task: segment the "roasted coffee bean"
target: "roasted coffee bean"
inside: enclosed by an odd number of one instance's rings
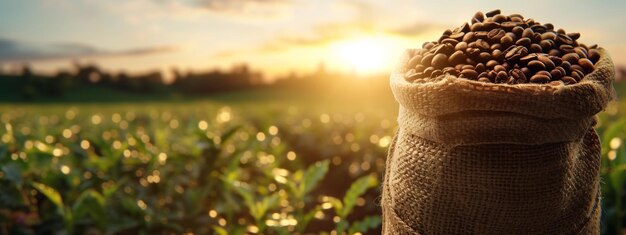
[[[536,53],[533,53],[529,54],[525,56],[520,58],[519,61],[525,63],[527,63],[533,60],[537,60],[538,56],[538,54]]]
[[[530,38],[520,38],[520,39],[516,41],[516,45],[521,46],[528,47],[526,48],[530,47],[530,46],[532,42]]]
[[[513,44],[513,38],[507,35],[504,36],[500,38],[500,43],[505,47],[507,47]]]
[[[505,36],[506,33],[507,32],[502,29],[496,28],[497,29],[492,29],[487,35],[489,40],[492,42],[500,42],[500,39],[504,36]]]
[[[499,65],[499,62],[495,60],[490,60],[485,64],[487,68],[491,69],[495,67],[497,65]]]
[[[414,68],[421,62],[422,58],[422,56],[421,55],[417,55],[413,57],[408,61],[407,66],[409,68]]]
[[[562,73],[562,70],[556,69],[557,68],[553,69],[550,73],[552,77],[552,79],[553,79],[557,80],[562,78],[564,75],[564,73]]]
[[[534,71],[538,71],[545,70],[546,68],[546,67],[541,61],[537,60],[533,60],[529,62],[528,61],[527,67]]]
[[[473,17],[473,19],[476,19],[478,23],[479,22],[483,22],[485,18],[485,16],[482,12],[478,11],[480,12],[476,12]]]
[[[559,46],[559,50],[564,52],[566,53],[570,53],[574,52],[574,47],[571,45],[565,44],[563,44]]]
[[[557,34],[553,32],[546,32],[542,34],[541,35],[541,40],[552,40],[552,41],[556,40],[557,36]]]
[[[497,72],[506,72],[506,68],[504,66],[500,65],[496,65],[493,70]]]
[[[434,54],[430,53],[424,55],[421,61],[421,64],[428,67],[431,65],[431,62],[434,56]]]
[[[501,50],[497,49],[495,50],[493,50],[491,54],[493,59],[497,60],[501,60],[505,57],[503,57],[503,52],[502,54]]]
[[[430,78],[435,78],[441,75],[443,75],[443,74],[442,70],[435,70],[431,73]]]
[[[530,45],[530,52],[535,53],[541,53],[543,50],[541,46],[538,44],[534,43]]]
[[[587,52],[584,48],[580,47],[576,47],[575,49],[574,47],[574,53],[578,54],[579,58],[587,58],[588,56],[587,57]]]
[[[578,54],[574,53],[568,53],[561,57],[563,61],[566,61],[570,63],[571,64],[577,64],[577,63],[580,58]]]
[[[491,80],[487,77],[480,77],[478,80],[478,81],[486,83],[491,83]]]
[[[507,19],[507,17],[501,14],[496,14],[498,15],[493,16],[493,21],[499,23],[505,22]]]
[[[550,81],[550,77],[545,75],[540,74],[536,74],[532,76],[529,81],[532,83],[546,83]]]
[[[556,66],[554,62],[548,57],[544,55],[538,55],[537,59],[545,65],[547,71],[554,69]]]
[[[577,80],[570,76],[565,76],[560,79],[566,84],[573,84],[577,83]]]
[[[467,32],[469,33],[465,33],[465,35],[463,37],[462,41],[467,42],[472,42],[476,39],[475,38],[474,32]]]
[[[496,76],[496,83],[505,83],[507,82],[509,77],[506,71],[499,71]]]
[[[452,53],[454,51],[454,47],[448,44],[441,44],[430,50],[432,50],[434,54],[444,54],[448,55]]]
[[[486,68],[484,64],[482,63],[478,63],[475,67],[474,71],[475,70],[478,74],[479,73],[485,72]]]
[[[416,66],[415,67],[416,72],[423,72],[426,67],[423,65],[419,64]]]
[[[457,43],[455,46],[455,50],[458,51],[463,51],[463,52],[467,49],[468,45],[467,42],[462,41],[462,42]]]
[[[478,73],[475,70],[471,69],[465,69],[460,72],[460,73],[462,77],[472,79],[472,80],[477,78]]]
[[[435,69],[432,67],[427,67],[423,72],[424,76],[429,77],[430,77],[430,76]]]
[[[580,81],[584,77],[584,73],[580,70],[572,70],[572,71],[569,75],[575,79],[576,81]]]
[[[457,64],[461,63],[467,59],[463,51],[455,51],[448,59],[449,63],[452,64]]]
[[[562,54],[561,51],[560,51],[557,49],[552,49],[547,53],[551,56],[560,56]]]
[[[510,61],[514,61],[528,54],[528,50],[526,47],[522,46],[517,46],[505,54],[505,60]]]
[[[594,70],[594,65],[602,58],[596,45],[588,46],[577,41],[580,37],[580,33],[567,33],[562,29],[555,30],[553,25],[549,23],[543,24],[531,19],[525,19],[520,14],[504,15],[498,9],[484,14],[478,11],[472,18],[470,24],[464,23],[459,27],[452,30],[445,30],[437,41],[429,41],[422,44],[422,48],[407,51],[407,60],[405,66],[405,76],[408,81],[439,79],[443,75],[452,76],[484,82],[507,84],[536,83],[553,85],[574,84],[578,82]]]
[[[600,56],[599,52],[595,49],[590,49],[588,53],[589,55],[588,57],[594,64],[598,62],[600,58]]]
[[[594,66],[592,61],[586,58],[583,58],[578,60],[578,65],[579,65],[583,68],[586,73],[589,73],[593,71],[594,70]]]
[[[501,14],[501,13],[500,9],[497,9],[490,11],[486,13],[485,14],[486,17],[492,17],[496,15]]]
[[[469,69],[474,70],[475,66],[470,64],[466,64],[468,65],[463,65],[461,68],[461,70]]]
[[[534,31],[530,28],[526,28],[522,33],[521,37],[524,37],[529,38],[533,36],[534,35]]]

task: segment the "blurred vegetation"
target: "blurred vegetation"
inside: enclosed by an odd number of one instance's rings
[[[396,126],[397,106],[388,90],[385,78],[352,84],[327,85],[317,93],[278,87],[227,93],[206,100],[188,99],[141,103],[28,103],[0,105],[0,234],[309,234],[380,234],[380,187],[386,151]],[[602,234],[623,234],[626,218],[626,150],[623,141],[626,136],[626,101],[622,100],[610,105],[600,117],[597,128],[602,141]],[[626,85],[620,82],[616,87],[622,98],[626,93]],[[285,87],[306,86],[317,82],[297,84],[297,80],[291,80],[294,84]]]

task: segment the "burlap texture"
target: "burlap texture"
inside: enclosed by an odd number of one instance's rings
[[[404,80],[402,68],[398,68],[391,76],[391,88],[400,106],[399,129],[389,150],[383,187],[383,234],[599,234],[600,202],[599,188],[600,142],[593,128],[593,116],[603,110],[616,95],[612,85],[614,78],[614,66],[606,51],[600,48],[601,58],[595,66],[595,70],[575,85],[550,85],[522,84],[514,85],[485,83],[449,76],[433,81],[410,83]]]

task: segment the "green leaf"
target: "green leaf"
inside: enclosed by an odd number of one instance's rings
[[[353,234],[358,232],[360,233],[364,233],[371,229],[376,228],[381,224],[381,219],[380,217],[376,215],[377,216],[366,216],[363,220],[354,222],[350,227],[348,235],[349,234]]]
[[[64,211],[64,204],[62,200],[62,198],[58,191],[53,188],[41,183],[33,182],[31,184],[32,186],[43,194],[57,207],[61,214],[64,214],[63,209]]]
[[[343,218],[347,217],[351,212],[356,202],[357,198],[363,194],[370,188],[376,187],[378,183],[376,176],[372,175],[368,175],[360,178],[352,184],[346,193],[343,199],[343,210],[340,211],[339,216]]]
[[[99,226],[103,228],[106,227],[107,221],[107,217],[105,209],[105,204],[106,200],[101,194],[94,190],[87,190],[82,193],[78,198],[74,204],[72,208],[74,217],[79,219],[88,216],[93,220],[98,223]]]
[[[321,162],[317,162],[311,166],[304,172],[303,181],[300,185],[298,194],[299,198],[303,197],[311,191],[324,177],[327,173],[329,168],[329,160],[325,160]]]
[[[228,231],[225,229],[217,226],[213,226],[213,228],[214,232],[215,232],[220,235],[228,235]]]

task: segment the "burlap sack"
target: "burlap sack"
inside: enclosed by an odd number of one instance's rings
[[[398,68],[391,76],[391,88],[400,106],[399,127],[388,154],[381,206],[383,210],[383,234],[599,234],[600,202],[599,186],[600,146],[598,137],[593,128],[595,114],[602,111],[615,94],[612,84],[614,77],[614,65],[605,50],[600,49],[601,57],[594,70],[577,84],[560,86],[529,84],[512,85],[483,83],[449,76],[436,81],[410,83],[404,80],[403,71]]]

